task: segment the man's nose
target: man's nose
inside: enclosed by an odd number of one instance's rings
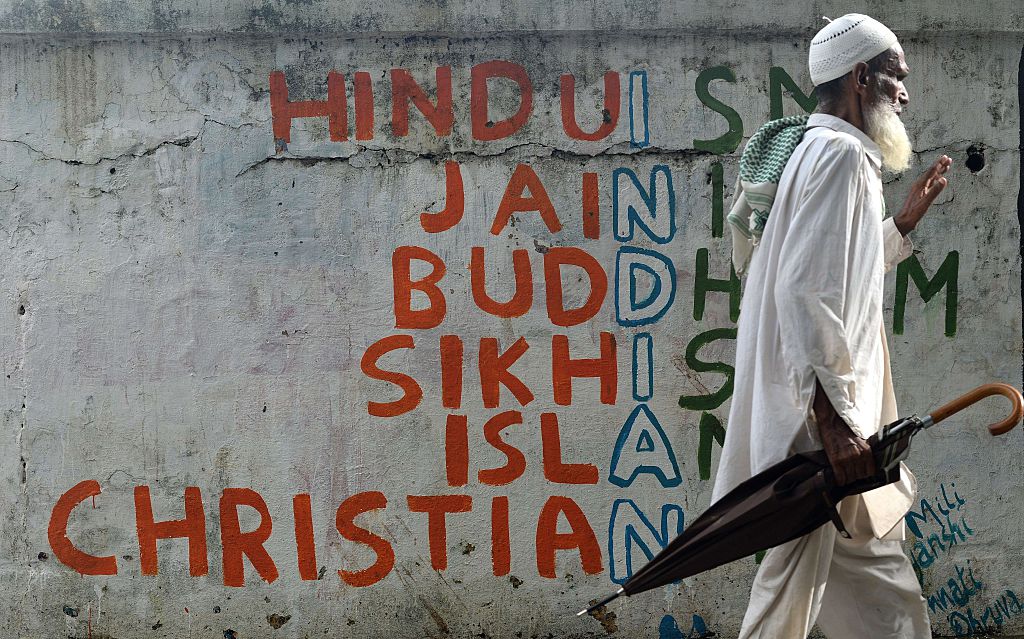
[[[901,105],[905,106],[909,104],[909,95],[903,82],[900,82],[898,91],[897,98]]]

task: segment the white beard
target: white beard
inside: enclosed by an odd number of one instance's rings
[[[883,168],[895,173],[901,173],[909,167],[909,162],[912,152],[912,146],[904,125],[890,103],[883,99],[876,101],[866,108],[863,114],[865,133],[878,145],[881,152]]]

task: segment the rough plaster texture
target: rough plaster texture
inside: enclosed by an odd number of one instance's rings
[[[823,14],[832,17],[851,11],[848,4],[834,0],[820,0],[753,5],[747,0],[724,0],[716,2],[650,2],[579,0],[571,2],[434,0],[404,3],[361,3],[324,0],[237,0],[229,2],[202,0],[172,0],[152,3],[105,0],[70,0],[60,3],[43,0],[15,0],[0,8],[0,27],[6,33],[222,33],[277,34],[282,32],[365,34],[392,33],[446,33],[580,31],[718,30],[808,32],[809,21]],[[936,0],[930,3],[871,0],[858,4],[858,11],[884,16],[899,29],[910,31],[950,31],[1021,32],[1024,22],[1014,0],[990,0],[970,4],[948,0]]]
[[[726,119],[697,98],[697,74],[724,64],[737,80],[712,82],[710,93],[739,113],[746,137],[770,116],[769,67],[783,67],[806,92],[805,45],[820,13],[841,13],[832,2],[765,12],[748,3],[572,3],[558,9],[535,3],[383,3],[369,11],[333,3],[12,3],[0,9],[0,233],[7,250],[0,291],[3,424],[0,451],[0,635],[29,637],[604,636],[735,636],[755,565],[753,558],[628,601],[598,619],[571,616],[581,605],[613,588],[629,540],[609,525],[615,501],[629,499],[659,528],[662,505],[677,505],[689,522],[709,503],[710,483],[699,478],[700,411],[679,408],[678,397],[717,391],[726,376],[696,369],[683,353],[697,335],[732,326],[727,293],[709,292],[702,319],[694,319],[694,287],[699,249],[708,249],[712,276],[725,277],[730,240],[713,236],[713,163],[722,161],[728,202],[738,157],[694,148],[728,130]],[[920,411],[986,380],[1021,383],[1021,259],[1016,202],[1020,175],[1018,91],[1021,18],[1010,1],[949,5],[945,14],[917,1],[869,6],[901,34],[911,68],[908,124],[919,150],[914,169],[946,152],[956,163],[950,187],[914,237],[918,259],[929,278],[956,250],[958,301],[939,290],[926,304],[911,279],[905,303],[898,302],[891,275],[886,300],[905,314],[903,330],[891,340],[899,400],[905,412]],[[919,440],[912,459],[925,500],[906,548],[918,558],[926,593],[935,597],[934,629],[941,637],[979,632],[969,621],[1009,633],[1024,631],[1024,577],[1021,433],[991,442],[980,426],[1003,410],[994,400]],[[578,246],[598,260],[612,283],[619,242],[612,236],[613,170],[626,166],[644,182],[657,164],[672,172],[676,229],[671,242],[656,245],[640,231],[626,244],[657,250],[672,260],[678,284],[674,302],[661,320],[640,329],[616,323],[613,282],[596,317],[574,327],[553,326],[545,309],[544,259],[551,247]],[[650,402],[679,465],[681,484],[667,488],[650,472],[623,487],[609,481],[612,448],[633,408],[632,340],[645,330],[653,336],[654,392]],[[324,100],[331,70],[369,72],[375,86],[374,139],[331,143],[326,118],[296,119],[284,152],[271,131],[269,74],[284,71],[292,100]],[[474,141],[469,115],[471,67],[487,60],[508,60],[526,68],[535,91],[527,126],[502,141]],[[245,560],[244,587],[225,586],[219,501],[228,488],[251,488],[265,500],[274,527],[265,546],[279,573],[271,584]],[[445,260],[447,315],[436,329],[397,329],[392,296],[392,254],[402,245],[425,247]],[[157,521],[182,518],[186,486],[200,489],[205,515],[209,573],[191,577],[185,540],[159,541],[158,575],[142,575],[133,490],[148,485]],[[538,516],[550,496],[570,496],[583,511],[600,547],[600,570],[587,575],[576,550],[558,551],[555,579],[538,574]],[[414,108],[408,137],[392,136],[389,69],[406,68],[434,96],[434,69],[451,66],[455,130],[440,138]],[[553,403],[551,334],[568,335],[573,357],[597,357],[601,331],[615,335],[618,387],[614,405],[601,404],[595,379],[575,380],[570,407]],[[388,504],[355,520],[394,547],[395,565],[380,582],[360,588],[343,582],[336,571],[365,569],[377,555],[334,528],[339,503],[366,491],[382,491]],[[103,492],[72,511],[67,535],[84,552],[117,557],[117,575],[81,575],[59,561],[46,533],[55,504],[73,485],[92,478]],[[486,249],[489,292],[502,301],[513,293],[512,249],[528,249],[534,285],[533,307],[522,317],[497,319],[473,305],[468,267],[471,246]],[[396,418],[372,417],[366,402],[396,399],[396,386],[367,376],[359,364],[371,343],[397,333],[414,337],[416,347],[382,358],[380,367],[413,375],[425,393],[417,408]],[[530,347],[512,369],[536,396],[525,408],[504,388],[498,409],[482,406],[477,359],[483,337],[496,337],[504,350],[522,336]],[[571,72],[578,82],[577,112],[585,131],[598,126],[603,74],[611,69],[622,76],[621,115],[611,136],[595,142],[569,140],[559,119],[558,76]],[[516,163],[535,168],[564,227],[553,234],[536,213],[520,213],[497,237],[488,232]],[[506,486],[483,485],[476,471],[502,466],[507,458],[484,440],[483,422],[502,410],[521,410],[524,421],[501,434],[526,457],[525,473]],[[447,516],[447,568],[432,568],[427,514],[409,511],[408,495],[470,495],[472,510]],[[597,466],[597,484],[554,483],[543,474],[540,414],[558,414],[563,461]],[[466,215],[456,228],[431,235],[420,226],[419,213],[445,206],[444,161],[461,162]],[[442,407],[439,336],[458,335],[465,344],[464,397],[459,410]],[[450,487],[445,467],[445,422],[449,412],[468,416],[469,485]],[[310,494],[318,580],[300,579],[292,498]],[[629,77],[634,70],[647,72],[650,146],[630,144]],[[510,499],[510,571],[495,577],[492,565],[492,497]],[[580,223],[583,173],[598,174],[601,238],[585,239]],[[490,97],[495,118],[516,109],[515,93],[497,81]],[[699,351],[700,361],[732,361],[732,341],[720,338]],[[586,296],[585,282],[566,269],[566,306],[579,306]],[[889,210],[900,204],[910,178],[888,177]],[[257,528],[259,516],[242,506],[241,531]],[[971,147],[985,162],[976,173],[964,167]],[[946,335],[949,304],[955,305],[955,335]],[[796,100],[783,96],[785,114],[800,112]],[[707,411],[724,420],[727,402]]]

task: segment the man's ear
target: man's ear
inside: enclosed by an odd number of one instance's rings
[[[851,73],[853,81],[853,87],[856,92],[862,96],[866,94],[868,90],[869,76],[869,68],[867,63],[863,62],[858,62],[855,66]]]

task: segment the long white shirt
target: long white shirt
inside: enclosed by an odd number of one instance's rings
[[[900,234],[891,218],[884,219],[880,150],[868,136],[846,121],[830,115],[813,114],[808,121],[808,129],[785,167],[765,231],[750,264],[739,316],[734,392],[713,494],[714,502],[746,479],[795,453],[822,448],[811,410],[817,378],[833,406],[857,435],[866,438],[897,417],[883,318],[884,273],[911,253],[911,242]],[[874,534],[880,538],[893,531],[913,500],[913,477],[906,471],[902,482],[864,495]]]

